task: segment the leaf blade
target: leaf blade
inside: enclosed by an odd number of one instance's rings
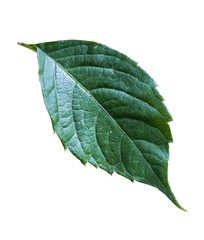
[[[65,148],[69,148],[72,153],[80,159],[82,163],[88,162],[111,173],[115,172],[131,180],[136,180],[156,187],[161,191],[177,206],[182,209],[172,192],[169,185],[167,173],[168,167],[168,143],[172,141],[171,132],[167,122],[171,120],[171,116],[162,101],[163,100],[157,91],[155,82],[135,62],[124,55],[103,45],[93,42],[74,40],[37,44],[40,73],[40,79],[46,106],[50,115],[55,130],[62,142]]]

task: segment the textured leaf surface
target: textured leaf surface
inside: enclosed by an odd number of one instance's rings
[[[163,102],[162,96],[158,93],[154,80],[132,60],[123,54],[104,45],[95,42],[75,40],[67,40],[47,43],[35,44],[20,44],[37,52],[39,63],[39,75],[45,104],[51,118],[54,130],[58,135],[65,149],[69,149],[83,164],[90,163],[105,170],[111,174],[115,172],[133,181],[137,181],[148,184],[157,188],[161,191],[177,206],[182,209],[173,194],[169,186],[167,173],[168,169],[169,147],[168,145],[172,140],[171,132],[168,123],[172,119]]]

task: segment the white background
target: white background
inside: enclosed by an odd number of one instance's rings
[[[141,0],[109,1],[72,0],[62,1],[25,0],[11,1],[7,0],[0,3],[0,60],[1,64],[0,81],[0,195],[0,240],[7,240],[48,240],[82,239],[86,240],[119,239],[161,240],[180,239],[204,239],[203,219],[204,213],[204,158],[203,154],[204,142],[204,84],[204,10],[203,1],[194,0],[190,1]],[[111,176],[105,172],[90,165],[84,166],[67,151],[65,152],[57,136],[53,134],[50,120],[43,102],[38,76],[37,58],[35,53],[17,45],[18,41],[33,43],[63,39],[81,39],[98,41],[118,50],[136,60],[156,81],[174,120],[171,124],[174,141],[170,146],[169,179],[172,188],[178,200],[188,212],[180,211],[161,193],[155,188],[135,182],[134,184],[122,177],[115,174]]]

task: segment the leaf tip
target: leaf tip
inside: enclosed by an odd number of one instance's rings
[[[179,204],[175,205],[180,209],[184,211],[185,212],[189,212]]]
[[[177,200],[172,192],[173,191],[170,191],[170,195],[166,194],[166,195],[179,209],[184,211],[187,212],[187,210],[181,206]]]

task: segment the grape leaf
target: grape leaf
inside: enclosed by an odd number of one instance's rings
[[[35,44],[30,44],[18,43],[37,52],[39,64],[39,75],[44,101],[52,122],[53,128],[60,139],[65,149],[69,149],[83,164],[90,163],[96,167],[99,167],[111,174],[115,172],[133,181],[135,180],[156,187],[162,192],[180,209],[184,210],[178,202],[172,192],[168,182],[168,172],[169,142],[172,142],[172,137],[168,122],[172,120],[171,116],[168,111],[163,102],[163,98],[156,89],[156,83],[144,70],[139,67],[137,63],[125,55],[104,45],[95,42],[78,40],[67,40]]]

